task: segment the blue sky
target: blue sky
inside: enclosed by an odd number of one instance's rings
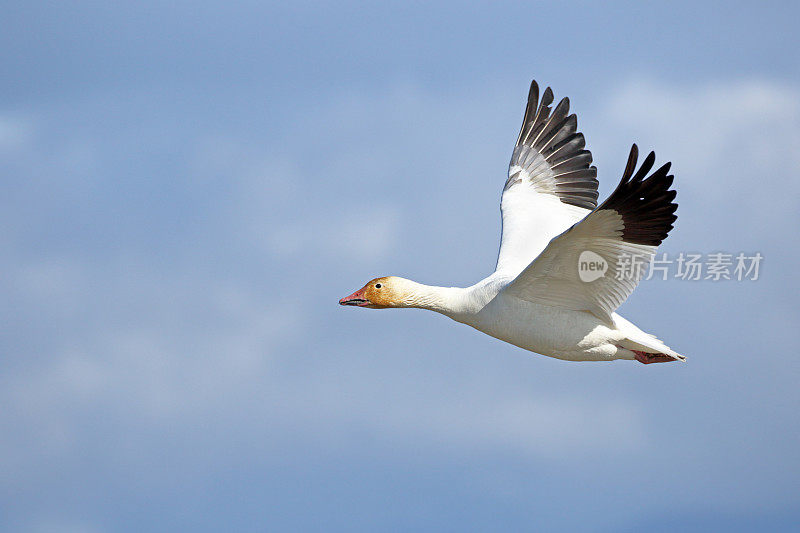
[[[708,531],[794,530],[800,521],[797,323],[800,138],[800,53],[796,4],[675,3],[651,8],[638,3],[560,4],[351,3],[282,5],[196,2],[77,3],[5,2],[0,45],[0,272],[0,364],[0,530],[12,532],[432,530]],[[689,357],[687,365],[577,364],[536,356],[424,311],[368,311],[340,308],[335,302],[376,275],[397,274],[430,284],[470,285],[493,270],[499,238],[499,197],[531,77],[570,98],[599,170],[602,197],[619,179],[631,142],[672,162],[680,209],[664,252],[762,252],[761,278],[754,282],[645,281],[620,313]]]

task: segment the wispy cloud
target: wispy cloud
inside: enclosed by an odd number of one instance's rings
[[[23,476],[33,484],[50,484],[68,464],[93,461],[136,471],[161,453],[176,463],[202,459],[206,470],[227,468],[226,446],[236,446],[262,461],[292,457],[298,448],[343,451],[373,444],[436,458],[504,455],[524,466],[557,465],[579,478],[616,470],[626,471],[625,485],[608,496],[649,483],[649,471],[665,477],[661,490],[680,493],[686,480],[669,477],[685,461],[731,482],[729,463],[750,456],[745,446],[716,449],[722,431],[730,441],[748,439],[737,426],[739,417],[757,418],[760,396],[727,370],[748,360],[731,335],[715,339],[716,320],[731,320],[731,315],[707,316],[706,308],[724,309],[727,299],[708,288],[684,294],[687,320],[709,325],[698,332],[654,331],[671,341],[677,336],[702,356],[674,372],[618,366],[584,366],[542,361],[459,326],[416,313],[358,313],[334,304],[351,277],[368,279],[377,268],[407,269],[450,284],[477,280],[492,264],[499,228],[497,204],[521,106],[508,106],[525,95],[497,85],[445,94],[403,84],[390,90],[344,93],[299,111],[283,130],[240,134],[233,128],[180,136],[168,116],[160,136],[132,145],[101,127],[84,129],[79,143],[60,134],[69,124],[41,123],[43,135],[26,138],[25,154],[4,157],[39,177],[21,176],[16,201],[36,205],[40,213],[59,214],[52,223],[11,225],[1,259],[5,275],[0,287],[10,306],[3,315],[13,327],[5,350],[13,358],[0,380],[0,432],[9,437],[0,442],[0,487],[8,493]],[[624,83],[587,114],[604,117],[610,133],[589,143],[597,153],[635,140],[676,162],[685,243],[714,228],[786,217],[798,195],[793,188],[774,201],[770,188],[781,185],[781,168],[797,169],[798,112],[796,89],[770,81],[671,86],[641,79]],[[771,413],[758,419],[766,443],[780,452],[782,465],[798,462],[784,438],[797,394],[789,377],[754,376],[759,388],[769,387]],[[752,483],[737,493],[716,491],[698,480],[677,502],[703,497],[722,506],[775,500],[775,494],[755,494]],[[759,344],[776,355],[758,368],[792,368],[778,331]],[[772,475],[782,487],[789,483],[766,455],[749,459],[758,481]],[[781,283],[765,280],[747,305],[777,300]],[[723,397],[746,398],[729,409],[709,399],[708,387]],[[123,117],[147,133],[160,128],[136,122],[136,107]],[[650,288],[660,300],[683,289]],[[775,212],[742,212],[749,202]],[[69,195],[41,195],[41,190],[69,190]],[[53,169],[70,168],[67,181]],[[668,320],[651,309],[644,317]],[[630,472],[633,463],[647,472]]]
[[[760,79],[693,84],[669,84],[640,79],[627,82],[617,90],[607,104],[604,113],[607,121],[641,143],[644,148],[657,147],[657,154],[675,160],[674,170],[679,177],[682,198],[705,198],[706,208],[717,214],[723,208],[737,216],[716,216],[711,218],[724,225],[734,218],[743,232],[768,237],[763,231],[764,226],[784,224],[788,218],[798,222],[795,207],[800,201],[799,177],[800,163],[800,89],[790,84]]]

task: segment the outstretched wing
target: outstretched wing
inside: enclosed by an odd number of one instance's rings
[[[511,160],[501,202],[503,228],[497,270],[515,275],[528,265],[545,247],[550,240],[584,217],[596,207],[597,189],[596,168],[590,165],[592,161],[591,153],[584,149],[585,141],[582,133],[577,132],[577,120],[575,114],[569,115],[569,98],[562,99],[552,112],[553,92],[548,86],[539,102],[539,87],[534,80],[531,84],[523,122]]]
[[[633,293],[657,247],[666,237],[676,219],[675,190],[669,190],[674,177],[668,174],[671,163],[665,164],[645,179],[655,160],[655,154],[651,151],[634,176],[639,151],[634,143],[621,182],[609,198],[584,219],[551,241],[542,253],[505,289],[507,293],[529,301],[575,310],[589,311],[612,324],[611,314]]]

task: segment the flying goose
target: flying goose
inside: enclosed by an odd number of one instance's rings
[[[564,97],[552,111],[553,93],[548,86],[539,102],[539,88],[535,80],[531,84],[523,123],[513,152],[501,200],[502,226],[501,243],[495,273],[468,288],[428,286],[395,276],[375,278],[354,293],[338,301],[342,305],[377,309],[413,307],[435,311],[501,340],[539,354],[570,361],[637,360],[644,364],[686,359],[615,312],[634,290],[656,249],[667,236],[677,218],[669,162],[652,172],[656,156],[652,151],[637,169],[638,149],[633,145],[621,180],[615,191],[598,207],[597,174],[582,133],[578,132],[576,115],[569,113],[569,99]]]

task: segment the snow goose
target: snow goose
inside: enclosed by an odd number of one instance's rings
[[[554,95],[548,86],[539,102],[539,86],[532,81],[523,123],[513,152],[501,200],[502,226],[501,243],[495,273],[468,288],[428,286],[395,276],[375,278],[354,293],[338,301],[342,305],[379,309],[412,307],[436,311],[494,337],[527,350],[555,358],[574,361],[637,360],[644,364],[686,359],[615,312],[639,283],[645,267],[672,227],[677,206],[668,162],[651,173],[656,158],[652,151],[637,170],[638,148],[633,144],[620,184],[607,200],[597,207],[597,173],[581,132],[577,132],[576,115],[569,115],[569,101],[566,97],[551,110]]]

